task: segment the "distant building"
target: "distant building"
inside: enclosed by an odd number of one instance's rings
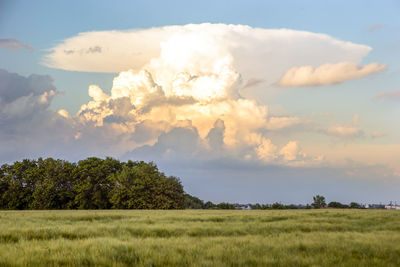
[[[385,205],[385,209],[394,210],[400,210],[400,205],[396,205],[395,203],[395,205],[391,204],[387,205]]]
[[[367,209],[385,209],[385,205],[381,204],[366,204],[363,206]]]

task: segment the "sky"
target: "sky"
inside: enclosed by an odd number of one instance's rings
[[[26,158],[51,157],[75,161],[91,156],[102,157],[110,156],[122,160],[142,160],[155,162],[163,172],[180,178],[186,191],[204,200],[249,203],[310,203],[315,194],[324,195],[328,201],[375,203],[400,202],[400,26],[398,1],[49,1],[22,1],[0,0],[0,163],[9,163]]]

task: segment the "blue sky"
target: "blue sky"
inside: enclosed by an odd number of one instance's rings
[[[400,153],[400,126],[398,122],[400,98],[400,3],[396,1],[80,1],[6,1],[0,3],[0,66],[5,72],[0,77],[3,107],[0,111],[0,131],[0,161],[7,162],[27,157],[50,156],[75,160],[85,156],[102,156],[154,160],[169,174],[180,176],[186,189],[202,198],[216,201],[267,202],[275,201],[304,202],[314,194],[321,193],[340,201],[393,201],[400,189],[398,157]],[[232,82],[234,89],[226,87],[215,93],[230,96],[216,106],[211,105],[198,87],[205,84],[210,88],[219,85],[217,72],[212,76],[186,62],[182,65],[168,61],[171,56],[179,58],[187,47],[174,51],[174,30],[184,32],[176,44],[186,43],[196,46],[198,42],[211,43],[219,48],[208,52],[223,60],[231,56],[234,63],[226,63],[231,75],[225,82]],[[153,82],[160,86],[164,99],[161,106],[145,107],[161,114],[173,113],[175,118],[160,118],[158,113],[142,115],[122,111],[126,106],[103,107],[128,96],[120,92],[113,78],[120,76],[117,82],[131,88],[132,79],[148,79],[137,74],[144,70],[149,71]],[[142,29],[150,45],[165,52],[148,55],[147,65],[139,66],[133,57],[131,67],[126,57],[117,58],[109,73],[101,72],[115,55],[119,55],[118,46],[128,54],[148,47],[140,46],[134,29]],[[282,86],[284,74],[309,65],[323,73],[336,69],[334,81],[322,81],[314,76],[290,82],[290,86]],[[173,71],[180,73],[186,71],[197,77],[205,75],[201,83],[193,84],[192,93],[167,88],[175,83],[161,78]],[[169,97],[187,97],[178,101],[188,101],[191,96],[199,102],[190,107],[177,107]],[[65,50],[74,55],[98,46],[100,51],[71,62]],[[247,127],[235,110],[245,111],[253,108]],[[202,110],[196,108],[205,105],[216,116],[201,119]],[[11,48],[6,41],[11,39],[34,48]],[[9,91],[25,83],[31,83],[32,93],[23,88],[18,94]],[[238,172],[250,180],[232,175],[231,168],[239,162],[242,167]],[[194,65],[220,64],[208,59],[205,63],[193,54]],[[223,150],[214,152],[211,142],[214,135]],[[219,24],[248,25],[246,29],[214,26]],[[128,95],[136,111],[142,103],[132,95]],[[253,51],[241,51],[240,44],[254,45]],[[303,39],[299,30],[318,35]],[[196,31],[202,34],[197,43],[190,40]],[[157,28],[170,32],[166,38],[158,34]],[[210,154],[215,162],[221,162],[218,168],[209,164]],[[161,27],[181,24],[181,28],[166,30]],[[233,52],[228,44],[237,42],[240,47]],[[118,37],[133,43],[122,47]],[[44,64],[46,57],[52,57],[54,65]],[[278,45],[265,42],[273,35]],[[244,102],[229,95],[233,93],[239,93]],[[13,95],[12,102],[5,102],[5,95]],[[232,110],[221,112],[220,108],[230,105]],[[193,149],[189,152],[181,147],[180,142]],[[203,24],[191,30],[187,24]],[[118,67],[119,62],[133,71]],[[28,78],[32,74],[43,75],[38,78]],[[258,81],[255,85],[244,87],[252,81]],[[235,85],[238,81],[239,74],[243,85]],[[351,43],[349,50],[339,50]],[[100,36],[108,36],[103,44]],[[325,44],[325,34],[331,39]],[[91,84],[97,86],[88,93]],[[278,29],[275,34],[266,30]],[[214,182],[212,191],[207,185]],[[292,34],[279,29],[290,29]],[[112,51],[109,57],[105,51]]]

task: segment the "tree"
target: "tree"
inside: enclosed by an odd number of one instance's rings
[[[98,158],[92,157],[79,161],[77,166],[74,170],[73,176],[74,182],[74,189],[76,192],[74,203],[76,208],[83,209],[106,209],[111,207],[111,204],[109,200],[109,193],[112,188],[112,185],[109,176],[121,169],[122,165],[119,161],[111,158],[106,158],[105,160]]]
[[[0,200],[1,208],[8,209],[27,209],[29,206],[29,204],[32,200],[32,194],[35,189],[36,183],[36,161],[25,159],[19,163],[18,161],[11,165],[2,165],[1,184],[1,193]]]
[[[318,195],[317,195],[313,197],[313,201],[314,201],[311,205],[313,208],[318,209],[325,207],[326,207],[325,197]]]
[[[200,199],[196,197],[189,194],[185,194],[185,208],[188,209],[203,209],[204,207],[204,202]]]
[[[216,205],[210,201],[208,201],[204,204],[204,208],[207,209],[215,209],[216,207]]]
[[[36,169],[36,182],[35,189],[32,195],[32,201],[29,206],[31,209],[66,209],[70,208],[74,199],[72,172],[76,166],[66,161],[58,160],[51,158],[44,159],[38,158]]]
[[[235,206],[232,204],[224,202],[222,202],[218,204],[215,206],[219,209],[235,209]]]
[[[285,206],[283,204],[276,202],[272,204],[271,207],[273,209],[285,209]]]
[[[135,164],[127,164],[123,166],[122,170],[110,176],[110,180],[114,182],[114,186],[110,193],[110,201],[113,208],[126,209],[183,209],[185,206],[185,198],[183,188],[179,180],[174,177],[166,177],[163,173],[159,172],[157,167],[152,163],[138,162]]]
[[[353,209],[359,209],[363,208],[361,204],[360,206],[360,204],[355,202],[351,202],[350,204],[350,208]]]
[[[333,208],[337,208],[342,209],[347,208],[350,206],[340,203],[341,202],[337,202],[333,201],[334,202],[330,202],[328,205],[328,207]]]
[[[257,209],[258,210],[262,209],[262,207],[259,203],[255,203],[257,204],[251,205],[251,209],[255,209],[256,210]]]

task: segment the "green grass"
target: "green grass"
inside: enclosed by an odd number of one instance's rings
[[[0,211],[0,266],[128,266],[132,265],[155,266],[400,266],[400,212],[381,210],[306,210],[258,211],[186,210],[182,211],[114,210],[95,211]]]

